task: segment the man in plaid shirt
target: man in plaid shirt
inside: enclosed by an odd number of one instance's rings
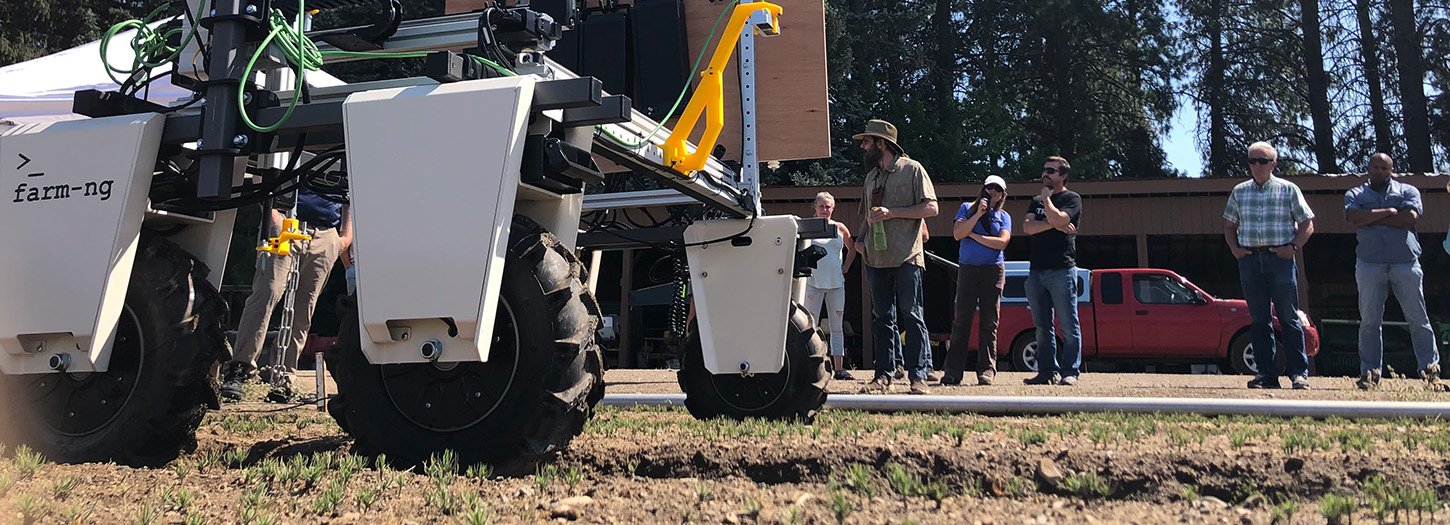
[[[1270,309],[1272,304],[1281,327],[1289,374],[1293,389],[1309,389],[1308,364],[1302,328],[1298,314],[1297,268],[1294,259],[1313,232],[1313,214],[1298,187],[1289,181],[1272,176],[1277,163],[1277,151],[1266,142],[1256,142],[1249,147],[1248,160],[1253,179],[1239,184],[1232,191],[1224,212],[1226,241],[1238,262],[1242,288],[1251,316],[1252,347],[1257,369],[1257,376],[1248,383],[1248,388],[1280,389],[1275,340]]]

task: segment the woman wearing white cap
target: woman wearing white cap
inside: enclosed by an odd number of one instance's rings
[[[843,263],[842,257],[843,251],[853,255],[849,229],[841,223],[831,220],[831,224],[837,228],[838,236],[827,239],[812,239],[811,243],[823,247],[828,255],[818,261],[817,267],[808,278],[804,305],[813,316],[819,316],[823,302],[827,307],[829,323],[829,341],[835,371],[833,379],[842,380],[854,379],[844,368],[844,346],[843,317],[845,302],[845,289],[844,274],[850,263],[850,257]],[[820,192],[816,196],[813,206],[816,218],[831,219],[835,206],[835,197],[827,192]]]
[[[985,180],[981,198],[975,202],[965,202],[961,205],[953,227],[953,235],[960,243],[957,289],[951,336],[942,385],[958,385],[962,381],[974,311],[981,311],[977,372],[979,385],[991,385],[996,373],[997,333],[1001,297],[1005,280],[1003,251],[1011,239],[1011,218],[1002,209],[1006,199],[1006,183],[1001,177],[993,175]]]

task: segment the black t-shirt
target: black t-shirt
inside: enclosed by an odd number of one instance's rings
[[[1032,269],[1058,269],[1075,267],[1076,261],[1075,234],[1069,235],[1054,228],[1030,236],[1031,242],[1030,264]],[[1051,196],[1052,202],[1056,208],[1069,216],[1071,223],[1075,226],[1079,226],[1082,207],[1080,195],[1069,189]],[[1046,220],[1043,198],[1039,195],[1034,197],[1028,213],[1036,220]]]

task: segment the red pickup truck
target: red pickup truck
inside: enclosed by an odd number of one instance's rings
[[[1249,331],[1250,317],[1245,300],[1215,298],[1171,270],[1135,268],[1096,270],[1078,269],[1079,311],[1083,360],[1155,363],[1227,363],[1228,367],[1239,374],[1253,374],[1256,370]],[[1025,293],[1028,262],[1008,262],[998,332],[998,348],[1000,359],[1020,371],[1036,371],[1038,354],[1035,331]],[[1303,312],[1298,311],[1299,319],[1304,328],[1307,354],[1314,357],[1319,351],[1319,333]],[[969,348],[976,350],[979,317],[975,316]],[[1058,345],[1064,339],[1058,329]]]

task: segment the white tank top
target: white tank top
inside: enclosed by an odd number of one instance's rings
[[[842,273],[844,240],[837,236],[826,239],[811,239],[810,244],[823,247],[826,251],[826,256],[819,260],[816,268],[808,279],[808,285],[818,289],[832,289],[844,287],[844,277]],[[830,224],[835,225],[834,221]]]

